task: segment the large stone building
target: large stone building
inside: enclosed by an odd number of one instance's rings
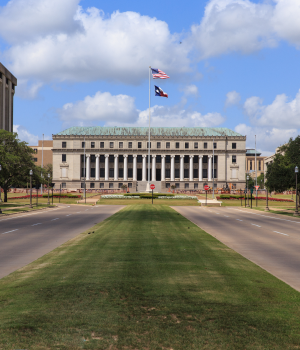
[[[263,156],[262,157],[260,152],[255,151],[255,149],[247,149],[246,152],[246,172],[250,174],[250,176],[254,177],[255,179],[255,169],[257,173],[257,177],[259,177],[264,171],[265,164],[264,163],[266,157]],[[255,165],[255,158],[256,160],[256,168]],[[255,156],[256,153],[256,158]]]
[[[13,103],[15,90],[15,86],[17,86],[17,80],[0,62],[0,128],[13,133]]]
[[[63,188],[75,189],[83,188],[85,180],[87,189],[118,189],[124,184],[132,191],[145,191],[148,178],[148,128],[139,127],[72,127],[53,136],[53,181],[58,187],[61,183]],[[202,189],[205,184],[218,188],[229,187],[238,189],[245,187],[245,171],[246,137],[226,128],[187,128],[183,127],[173,128],[164,127],[160,128],[151,128],[151,144],[150,179],[156,186],[156,191],[166,191],[174,184],[178,190],[195,190]]]
[[[37,146],[28,146],[34,150],[34,154],[32,156],[35,163],[35,165],[42,166],[44,166],[48,164],[53,164],[53,153],[52,155],[53,141],[51,140],[39,140]]]

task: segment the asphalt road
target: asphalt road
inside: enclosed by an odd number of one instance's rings
[[[124,207],[115,205],[105,206],[106,205],[90,206],[70,206],[64,205],[57,208],[16,215],[0,218],[0,278],[1,278],[22,267],[28,264],[59,246],[84,231],[107,218]]]
[[[286,216],[273,214],[252,210],[233,207],[211,208],[213,207],[172,207],[177,211],[191,221],[226,245],[288,284],[300,292],[300,219]]]

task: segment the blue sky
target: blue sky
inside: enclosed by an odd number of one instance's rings
[[[190,1],[185,3],[167,0],[155,6],[139,1],[52,0],[0,0],[0,60],[18,79],[14,110],[14,129],[21,139],[32,145],[45,134],[45,138],[49,139],[56,133],[74,125],[145,126],[148,121],[148,83],[149,66],[163,70],[171,77],[166,80],[151,80],[151,109],[153,126],[176,126],[227,127],[247,136],[247,147],[254,147],[254,139],[257,134],[257,147],[265,156],[274,153],[276,147],[299,135],[300,123],[300,4],[299,0],[273,0],[263,1],[229,0]],[[168,99],[154,96],[154,83],[170,95]]]

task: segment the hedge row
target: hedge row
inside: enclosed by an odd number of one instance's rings
[[[126,193],[128,194],[124,194],[124,196],[136,197],[143,198],[152,198],[152,193]],[[157,193],[153,193],[153,198],[162,197],[162,196],[167,197],[172,197],[175,195],[173,194]]]
[[[242,198],[243,200],[245,197],[245,195],[221,195],[216,197],[218,198],[216,199],[227,199],[231,200],[240,199]],[[293,200],[289,199],[285,199],[269,197],[268,198],[269,201],[286,202],[294,202]],[[266,200],[266,197],[257,197],[258,200]],[[255,199],[257,198],[253,195],[252,194],[252,199],[256,200]],[[251,195],[250,197],[249,195],[249,199],[251,199]]]
[[[245,194],[234,195],[232,194],[223,194],[222,196],[222,193],[219,197],[219,199],[238,199],[245,198]],[[256,197],[252,195],[253,200]],[[250,194],[249,197],[250,198],[251,198]]]
[[[61,194],[53,194],[53,197],[56,198],[81,198],[81,195],[75,194],[63,193]],[[45,198],[48,198],[48,194],[46,193],[47,194],[43,194],[44,199]],[[52,194],[50,193],[49,192],[49,197],[52,198]]]

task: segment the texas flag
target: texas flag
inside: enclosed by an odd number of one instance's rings
[[[156,86],[155,87],[155,96],[159,96],[166,97],[168,98],[168,94],[163,91],[160,87]]]

